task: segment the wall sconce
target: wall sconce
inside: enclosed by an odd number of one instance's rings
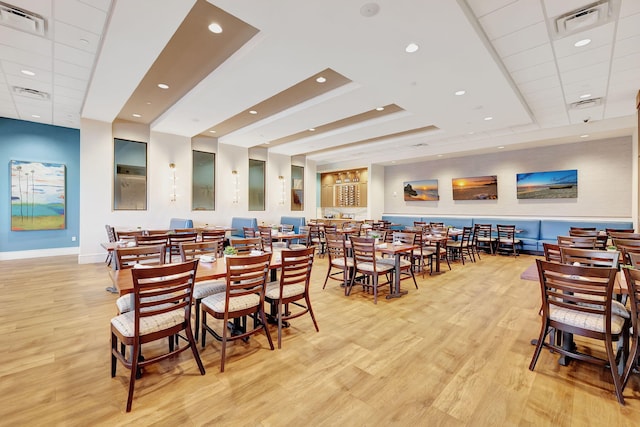
[[[234,204],[238,204],[239,202],[239,184],[238,171],[236,170],[232,170],[233,185],[234,191],[232,199],[232,203]]]
[[[176,202],[177,198],[176,187],[176,180],[177,182],[176,173],[176,167],[175,163],[170,163],[169,166],[171,173],[170,177],[172,184],[172,190],[170,196],[170,201],[172,202]]]
[[[279,204],[284,206],[286,197],[285,190],[285,181],[283,176],[282,175],[278,176],[278,177],[280,184],[280,188],[281,192]]]

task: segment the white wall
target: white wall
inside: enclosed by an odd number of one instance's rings
[[[155,132],[149,134],[146,126],[134,124],[112,124],[83,119],[80,134],[80,163],[81,167],[80,202],[80,238],[78,259],[80,263],[102,262],[106,254],[100,243],[106,241],[105,224],[125,228],[136,227],[161,229],[168,227],[170,218],[175,217],[192,219],[195,225],[230,225],[232,216],[256,217],[259,222],[278,223],[282,215],[313,217],[315,213],[316,190],[315,185],[316,167],[312,161],[305,164],[305,212],[290,212],[290,170],[291,158],[285,155],[267,154],[267,191],[265,211],[248,211],[248,149],[219,143],[213,138],[191,138]],[[147,142],[148,188],[148,209],[144,211],[113,211],[112,206],[113,184],[113,136],[121,138]],[[191,211],[192,147],[204,151],[216,153],[216,211]],[[176,163],[177,201],[171,201],[173,183],[169,163]],[[233,203],[234,192],[232,170],[238,171],[240,195],[238,203]],[[285,184],[285,204],[280,204],[282,190],[278,176],[283,176]]]
[[[632,138],[626,137],[603,141],[593,141],[514,151],[501,151],[491,154],[448,159],[444,158],[432,161],[385,167],[384,187],[378,189],[381,195],[384,191],[385,214],[462,215],[487,216],[585,217],[630,219],[632,215],[632,168]],[[521,173],[560,170],[578,169],[578,198],[572,199],[518,200],[516,196],[516,174]],[[452,201],[452,178],[498,175],[498,200]],[[438,179],[440,200],[432,202],[406,202],[403,198],[403,181]]]

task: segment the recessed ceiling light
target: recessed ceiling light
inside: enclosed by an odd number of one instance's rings
[[[591,135],[587,134],[584,134],[579,136],[582,138],[587,138]]]
[[[394,160],[390,162],[393,164],[394,164],[397,162]]]
[[[31,115],[31,117],[36,118],[40,118],[41,116],[36,114],[32,114],[34,115]]]
[[[483,119],[486,121],[494,120],[493,119],[493,117],[489,116],[488,116]]]
[[[30,76],[35,76],[35,72],[28,70],[24,69],[20,71],[22,72],[20,73]]]
[[[216,131],[214,130],[209,130],[210,133],[216,133]]]
[[[209,31],[210,31],[213,33],[218,34],[222,33],[223,29],[222,28],[219,24],[215,23],[211,23],[208,27]]]
[[[266,141],[265,144],[265,145],[269,145],[270,143],[270,141]]]
[[[148,101],[147,100],[146,105],[151,105],[151,103],[152,102]]]
[[[443,154],[438,154],[437,157],[443,157]]]
[[[88,45],[89,43],[90,42],[86,39],[82,38],[78,40],[83,44]]]
[[[580,40],[575,43],[574,44],[575,47],[582,47],[588,45],[591,41],[591,39],[583,39],[581,40]]]
[[[468,134],[470,135],[472,135],[476,132],[472,131],[469,131]]]
[[[580,99],[587,99],[591,97],[593,95],[590,93],[586,93],[584,94],[579,96]]]
[[[169,87],[168,85],[163,83],[159,83],[157,86],[162,89],[168,89]]]
[[[384,107],[378,107],[377,106],[376,111],[383,111],[384,109]]]
[[[455,92],[455,95],[458,96],[464,95],[467,92],[464,90],[459,90]]]
[[[256,115],[257,113],[258,112],[254,110],[250,110],[249,113],[253,115]]]
[[[326,82],[326,78],[322,76],[320,76],[315,80],[319,83],[322,83]]]
[[[131,115],[134,117],[139,118],[142,116],[140,114],[136,113],[135,113]]]
[[[311,132],[313,132],[317,129],[313,128],[310,128],[308,130]]]
[[[502,146],[498,146],[497,149],[503,149],[506,147]]]
[[[406,46],[405,51],[408,53],[412,53],[416,52],[419,48],[419,46],[418,45],[414,43],[411,43]]]

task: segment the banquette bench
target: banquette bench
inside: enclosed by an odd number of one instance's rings
[[[415,221],[428,222],[442,222],[446,225],[461,228],[465,226],[472,227],[476,224],[490,224],[494,227],[499,224],[515,225],[516,229],[521,230],[516,236],[522,243],[521,251],[539,254],[543,253],[543,243],[557,243],[557,235],[568,235],[570,227],[595,227],[598,231],[610,228],[631,229],[633,225],[632,221],[585,220],[541,219],[528,219],[508,217],[446,217],[424,216],[383,215],[382,219],[403,226],[412,226]]]
[[[231,228],[233,229],[231,232],[231,237],[238,237],[242,238],[244,235],[243,228],[248,227],[252,228],[257,231],[258,227],[258,223],[256,218],[233,217],[231,223]]]
[[[306,224],[305,221],[305,217],[283,216],[282,216],[280,220],[280,224],[284,224],[293,225],[294,228],[294,232],[297,233],[300,231],[300,226],[304,226]]]

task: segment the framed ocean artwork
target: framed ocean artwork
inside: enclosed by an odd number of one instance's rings
[[[542,199],[565,198],[577,198],[578,194],[577,170],[560,170],[554,171],[527,173],[520,173],[516,175],[517,185],[517,199]]]
[[[404,182],[404,201],[439,201],[438,184],[437,178],[431,180],[425,180]]]
[[[62,164],[10,160],[11,182],[11,231],[18,231],[66,229],[65,217],[66,209],[65,193],[66,173],[66,166]]]
[[[453,200],[495,200],[498,198],[497,187],[497,176],[493,175],[494,176],[483,176],[459,178],[452,179]]]

